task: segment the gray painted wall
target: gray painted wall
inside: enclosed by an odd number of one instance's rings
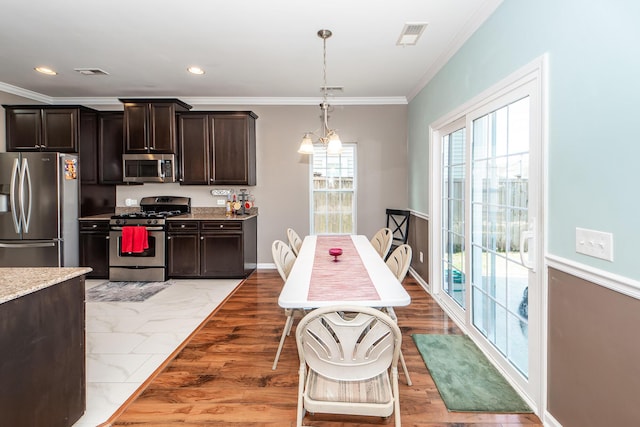
[[[320,126],[320,109],[316,106],[248,106],[195,106],[192,110],[252,110],[259,116],[256,122],[257,144],[257,185],[253,187],[219,187],[224,188],[246,188],[256,197],[256,205],[259,209],[258,226],[258,264],[272,263],[271,244],[275,239],[286,240],[286,229],[291,226],[302,236],[308,234],[310,229],[309,200],[309,158],[296,152],[304,131],[315,130]],[[407,153],[406,149],[407,105],[390,106],[337,106],[330,117],[330,126],[337,128],[343,142],[357,142],[358,171],[357,233],[372,236],[386,221],[385,211],[387,207],[406,208],[408,204],[407,187]],[[181,186],[177,184],[146,184],[142,186],[117,186],[117,206],[124,206],[126,198],[139,199],[144,196],[181,194],[192,198],[192,206],[215,206],[216,199],[209,192],[214,186]]]

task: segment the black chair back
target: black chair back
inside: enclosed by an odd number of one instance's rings
[[[386,209],[386,213],[387,217],[386,222],[386,227],[391,229],[393,235],[392,244],[388,254],[393,252],[397,247],[408,242],[409,224],[410,210],[392,209]]]

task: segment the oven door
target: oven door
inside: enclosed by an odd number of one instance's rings
[[[166,233],[163,227],[146,227],[148,232],[148,248],[143,251],[138,253],[126,252],[122,252],[122,227],[112,226],[109,233],[110,238],[109,249],[109,281],[161,281],[166,280],[165,267],[165,263]]]

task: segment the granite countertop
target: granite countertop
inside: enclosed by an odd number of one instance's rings
[[[228,217],[224,214],[214,213],[202,213],[192,212],[192,213],[169,218],[167,218],[167,221],[188,220],[242,220],[246,220],[257,216],[257,214],[237,215],[232,215]]]
[[[0,268],[0,304],[20,297],[90,272],[93,269],[86,267],[47,267],[17,268]]]
[[[246,215],[232,215],[227,218],[225,208],[218,208],[214,207],[210,208],[200,208],[196,207],[191,209],[191,213],[174,217],[167,218],[167,221],[178,220],[246,220],[257,216],[258,214],[257,208],[252,208]],[[79,218],[79,220],[91,220],[95,221],[104,220],[109,220],[113,213],[88,216]],[[139,208],[116,208],[116,214],[139,211]]]

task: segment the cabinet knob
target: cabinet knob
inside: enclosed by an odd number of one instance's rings
[[[200,240],[204,240],[204,236],[202,236],[201,235]]]
[[[108,240],[110,239],[110,236],[106,236],[105,239]]]
[[[92,224],[92,228],[97,228],[97,224]]]
[[[181,224],[180,228],[181,226],[181,228],[185,228],[185,224]]]
[[[222,224],[220,224],[219,227],[222,228],[225,226]]]
[[[171,240],[171,236],[169,236],[168,235],[167,240]]]

